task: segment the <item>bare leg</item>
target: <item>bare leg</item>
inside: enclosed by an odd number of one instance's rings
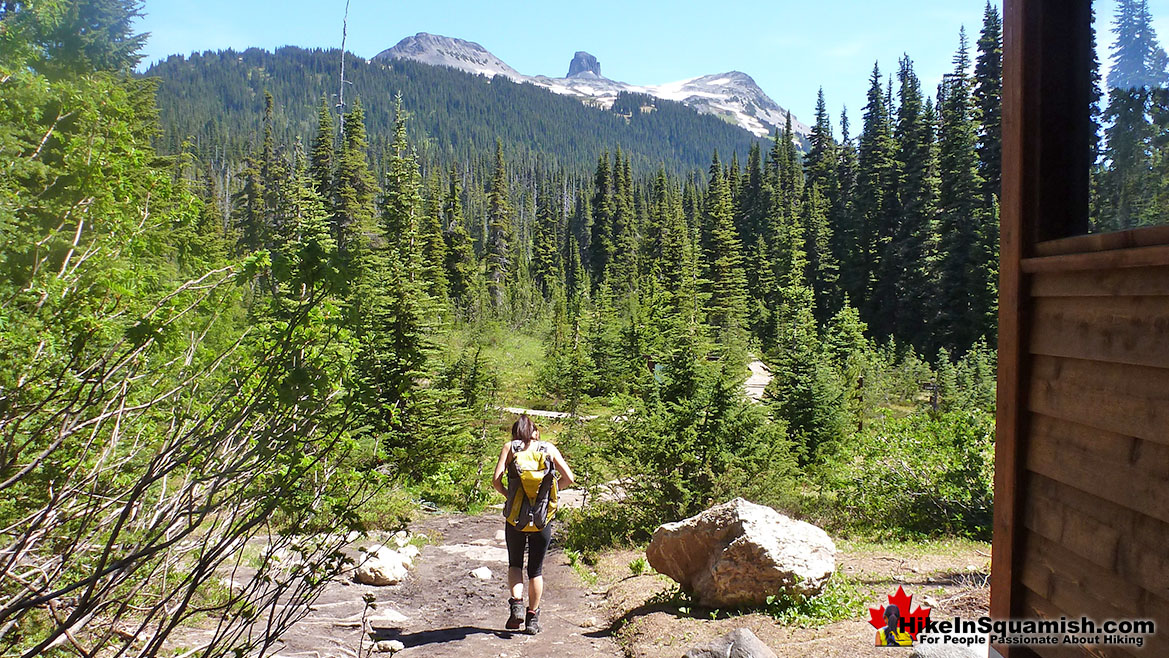
[[[509,567],[508,572],[508,583],[510,591],[510,595],[512,599],[522,599],[523,595],[523,572],[522,568],[514,567]]]
[[[530,610],[538,610],[541,602],[543,587],[543,577],[542,575],[529,578],[529,604],[528,606]]]

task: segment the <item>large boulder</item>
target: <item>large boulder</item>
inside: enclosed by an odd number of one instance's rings
[[[770,508],[736,498],[685,520],[662,525],[656,530],[646,551],[649,563],[656,570],[672,578],[697,596],[700,604],[712,607],[731,607],[765,604],[768,596],[780,593],[810,595],[818,594],[835,568],[835,544],[823,530],[808,523],[787,517]]]
[[[411,562],[410,558],[386,546],[379,546],[372,550],[366,551],[367,555],[360,562],[353,577],[359,583],[378,586],[393,585],[406,578]]]
[[[776,654],[753,634],[748,628],[739,628],[705,645],[693,648],[686,652],[682,658],[776,658]]]

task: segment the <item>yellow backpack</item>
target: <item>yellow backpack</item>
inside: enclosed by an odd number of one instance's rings
[[[507,522],[521,531],[540,532],[554,516],[557,505],[558,490],[557,483],[558,476],[547,443],[533,440],[525,450],[522,440],[511,443],[511,458],[507,467],[508,477],[508,493],[503,512]]]

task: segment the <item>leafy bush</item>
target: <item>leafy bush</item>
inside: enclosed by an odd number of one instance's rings
[[[993,491],[993,417],[987,413],[955,411],[937,414],[919,413],[903,418],[887,417],[841,443],[837,451],[823,466],[822,477],[824,491],[832,498],[832,507],[844,525],[893,536],[950,534],[988,539],[991,531]]]

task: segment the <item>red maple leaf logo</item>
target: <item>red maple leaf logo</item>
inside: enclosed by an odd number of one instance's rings
[[[887,596],[889,604],[896,605],[900,614],[900,623],[901,629],[908,633],[915,642],[919,632],[925,628],[926,621],[930,618],[931,609],[919,607],[911,611],[912,601],[912,596],[905,593],[903,587],[899,586],[896,594]],[[874,608],[869,608],[870,616],[870,624],[875,628],[880,629],[885,626],[884,612],[885,606]]]

